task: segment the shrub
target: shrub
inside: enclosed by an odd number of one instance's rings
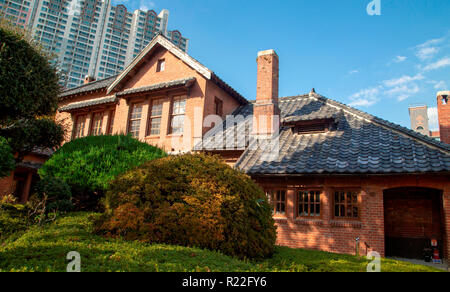
[[[0,137],[0,178],[5,176],[9,174],[13,170],[15,166],[15,162],[11,147],[9,145],[6,139],[2,137]]]
[[[113,236],[122,236],[128,239],[137,239],[147,242],[163,243],[197,247],[220,251],[226,254],[242,258],[262,258],[273,254],[276,236],[276,232],[270,206],[264,193],[248,176],[228,166],[217,157],[200,154],[195,155],[190,154],[181,156],[173,156],[149,162],[120,176],[112,183],[104,201],[105,213],[96,223],[97,232]]]
[[[26,230],[29,225],[33,223],[30,215],[32,209],[29,204],[16,204],[11,202],[7,202],[2,200],[0,203],[0,239],[3,239],[15,233]]]
[[[73,210],[72,196],[70,188],[65,182],[60,179],[52,177],[45,177],[38,182],[36,186],[35,194],[33,199],[43,203],[45,208],[45,213],[54,212],[67,212]]]
[[[120,136],[93,136],[77,139],[69,143],[64,144],[42,167],[39,171],[40,177],[56,177],[62,179],[71,187],[74,204],[77,210],[95,210],[98,205],[99,198],[101,198],[111,181],[121,174],[147,161],[165,156],[166,155],[162,150],[141,142],[128,136],[118,135]]]

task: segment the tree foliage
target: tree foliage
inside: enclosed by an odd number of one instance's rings
[[[15,164],[14,157],[12,154],[12,150],[5,138],[1,137],[0,138],[0,177],[3,177],[8,175],[10,171],[14,169]]]
[[[103,195],[109,184],[113,180],[119,175],[147,161],[165,156],[166,155],[162,150],[127,136],[121,135],[117,136],[91,136],[75,140],[65,144],[43,165],[39,171],[40,177],[56,177],[65,181],[72,189],[73,196],[77,209],[90,209],[95,208],[99,198]]]
[[[44,53],[39,44],[31,39],[26,31],[12,26],[0,21],[0,110],[0,124],[5,125],[12,124],[21,119],[32,119],[38,116],[52,115],[57,109],[59,88],[57,71],[49,62],[49,56]]]
[[[53,148],[60,145],[64,137],[63,128],[55,123],[52,118],[56,111],[58,103],[58,94],[60,90],[58,83],[58,76],[55,68],[50,62],[50,57],[26,30],[13,26],[3,19],[0,23],[0,136],[6,138],[13,154],[18,154],[15,161],[20,161],[28,153],[37,148]],[[0,176],[6,174],[0,172]]]

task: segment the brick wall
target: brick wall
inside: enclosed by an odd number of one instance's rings
[[[383,257],[385,253],[384,191],[392,188],[411,187],[435,188],[443,192],[444,203],[442,223],[446,223],[447,232],[443,234],[446,255],[448,259],[449,248],[450,200],[448,182],[449,176],[439,176],[419,175],[417,176],[351,177],[303,177],[295,178],[257,177],[253,178],[265,189],[273,189],[280,188],[287,189],[287,203],[285,216],[274,216],[278,227],[278,235],[277,244],[283,245],[295,248],[302,248],[322,250],[331,252],[355,254],[356,244],[355,238],[360,238],[360,255],[370,251],[378,251]],[[296,203],[294,189],[317,189],[322,190],[321,207],[321,218],[315,219],[295,218],[295,207]],[[341,190],[357,190],[360,194],[360,218],[356,220],[345,220],[334,218],[334,191]]]

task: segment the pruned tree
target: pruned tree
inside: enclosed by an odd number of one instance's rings
[[[29,32],[21,28],[10,24],[3,19],[0,23],[0,136],[6,139],[12,153],[16,155],[16,162],[22,160],[25,155],[37,148],[52,148],[58,146],[63,141],[64,131],[60,125],[56,124],[53,118],[57,108],[60,89],[56,67],[50,63],[51,57],[43,49],[38,42],[34,40]],[[0,161],[3,161],[7,151],[1,151]],[[5,169],[0,173],[3,177],[9,165],[5,165]]]

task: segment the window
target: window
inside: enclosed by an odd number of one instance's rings
[[[301,190],[297,192],[297,202],[298,204],[297,217],[320,217],[321,213],[321,191],[305,191]]]
[[[324,123],[312,123],[310,124],[305,124],[296,126],[294,131],[298,134],[309,134],[324,133],[326,132],[328,128],[328,124]]]
[[[421,126],[420,126],[416,128],[418,129],[416,130],[420,130],[418,131],[423,130],[425,129]]]
[[[215,99],[214,103],[215,107],[215,114],[218,116],[222,117],[223,113],[223,103],[220,99],[216,98]]]
[[[267,193],[269,201],[272,204],[273,208],[273,213],[276,214],[285,214],[286,212],[286,191],[284,190],[278,190],[274,191],[270,191]]]
[[[96,136],[102,135],[103,117],[103,113],[95,113],[93,116],[92,124],[91,135]]]
[[[165,70],[165,59],[160,59],[159,61],[158,59],[157,68],[157,72],[161,72]]]
[[[140,129],[140,125],[142,113],[142,104],[133,104],[132,107],[129,124],[129,135],[130,133],[133,138],[139,138]]]
[[[110,112],[109,123],[108,134],[111,135],[112,135],[113,131],[114,124],[115,112],[114,110]]]
[[[84,131],[86,120],[86,116],[84,115],[80,116],[79,115],[76,119],[74,130],[73,138],[75,139],[80,138],[84,136]]]
[[[336,191],[334,198],[334,206],[335,210],[334,215],[337,218],[359,219],[359,196],[357,192],[351,191]]]
[[[181,134],[183,133],[186,104],[186,99],[183,97],[175,97],[173,103],[172,111],[171,128],[171,133],[174,134]]]
[[[163,101],[161,100],[153,100],[152,105],[150,117],[150,135],[160,135],[161,122],[162,116],[162,111]]]

